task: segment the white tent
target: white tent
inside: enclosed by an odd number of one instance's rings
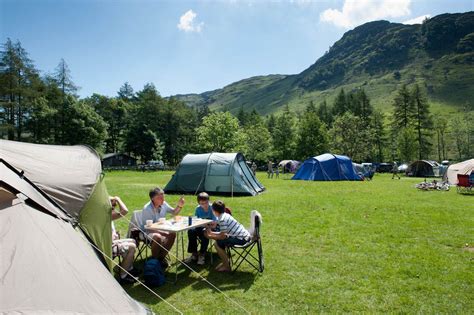
[[[456,185],[458,183],[457,176],[459,174],[468,174],[466,175],[472,174],[470,173],[474,171],[474,159],[471,159],[458,163],[450,165],[445,173],[444,177],[443,178],[444,181],[448,181],[448,183],[452,185]]]
[[[148,311],[126,293],[99,259],[81,232],[73,227],[73,219],[61,209],[55,205],[53,200],[32,183],[27,177],[0,158],[0,246],[1,250],[0,261],[0,313],[43,314],[86,314],[97,313],[146,314]]]

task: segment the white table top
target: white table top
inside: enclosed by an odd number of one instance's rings
[[[159,230],[171,232],[179,232],[206,225],[214,221],[211,220],[196,218],[193,217],[192,221],[192,225],[188,225],[188,217],[181,217],[181,220],[176,222],[174,219],[169,219],[162,223],[157,223],[159,222],[153,223],[150,227],[150,229],[154,229]],[[148,227],[144,227],[147,229],[148,231]]]

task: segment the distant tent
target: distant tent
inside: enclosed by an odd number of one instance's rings
[[[462,162],[450,165],[447,170],[443,178],[444,181],[448,181],[448,183],[452,185],[456,185],[458,183],[457,176],[459,174],[463,174],[467,175],[471,174],[474,170],[474,159],[470,159]]]
[[[187,154],[182,160],[172,178],[165,188],[165,192],[170,193],[191,193],[193,194],[204,191],[209,193],[239,195],[255,195],[261,192],[265,189],[261,183],[256,178],[246,163],[244,156],[240,153],[207,153],[203,154]]]
[[[399,167],[398,165],[398,172],[402,173],[406,173],[407,169],[408,171],[408,167],[409,165],[405,163],[403,165],[402,163]]]
[[[297,172],[291,179],[298,180],[330,181],[351,180],[362,180],[355,170],[351,159],[347,156],[337,155],[327,153],[314,157],[310,158],[303,162],[303,163]]]
[[[283,169],[283,173],[295,173],[299,166],[300,166],[301,162],[294,160],[282,160],[278,165]]]
[[[111,257],[111,208],[107,190],[103,178],[100,159],[96,151],[89,147],[80,145],[72,146],[48,145],[26,143],[4,140],[0,140],[0,158],[24,174],[30,181],[68,213],[73,219],[79,223],[81,228],[97,247],[107,255]],[[110,263],[104,258],[104,262]]]
[[[0,163],[0,229],[1,233],[0,244],[1,251],[0,266],[1,283],[0,288],[0,313],[75,314],[106,314],[113,313],[146,314],[147,310],[127,294],[100,261],[80,230],[75,230],[73,226],[74,219],[63,210],[47,195],[31,182],[28,177],[1,158]]]
[[[423,160],[419,160],[411,163],[408,167],[406,171],[407,175],[413,177],[435,177],[440,176],[440,169],[439,164],[435,161]]]

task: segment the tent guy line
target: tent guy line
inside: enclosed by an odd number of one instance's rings
[[[87,243],[99,252],[105,257],[110,260],[113,264],[117,266],[127,273],[128,275],[132,276],[130,273],[118,264],[110,257],[96,246],[88,240],[85,236],[80,233],[78,233],[81,238]],[[173,305],[160,296],[143,283],[138,279],[136,280],[152,293],[160,299],[169,305],[174,309],[180,314],[183,315],[183,312],[182,312]],[[40,230],[46,237],[54,247],[58,250],[54,244],[50,239],[43,229],[39,226],[38,227]],[[74,268],[74,264],[71,264],[69,261],[65,261],[73,268]],[[57,225],[63,230],[66,230],[63,228],[65,227],[60,224]],[[33,223],[35,223],[35,221],[31,218],[31,214],[28,213],[28,215],[31,219]]]
[[[231,298],[225,293],[195,270],[187,264],[182,260],[181,260],[175,255],[170,251],[168,251],[168,255],[172,256],[174,258],[180,263],[190,270],[192,272],[198,275],[198,277],[202,279],[203,281],[207,283],[212,287],[218,292],[222,294],[223,296],[236,305],[248,314],[250,315],[251,314],[248,310]],[[127,218],[123,217],[126,221],[127,220],[129,224],[134,226],[136,228],[142,233],[146,234],[146,232],[144,231],[138,226],[133,222]],[[152,243],[153,242],[162,248],[162,249],[167,250],[166,248],[155,240],[151,239]]]
[[[118,266],[121,270],[125,272],[130,276],[135,278],[135,277],[126,270],[112,259],[112,258],[107,255],[96,246],[85,238],[85,237],[81,235],[84,241],[85,241],[109,260],[116,266]],[[159,295],[137,278],[137,282],[161,300],[170,306],[178,313],[182,315],[183,315],[183,312]]]

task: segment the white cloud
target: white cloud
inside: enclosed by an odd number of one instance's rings
[[[423,21],[427,18],[431,18],[431,15],[429,14],[427,14],[402,22],[404,24],[410,24],[408,25],[417,24],[422,24]]]
[[[193,10],[189,10],[183,14],[180,18],[179,24],[177,24],[178,29],[179,29],[185,32],[201,32],[202,28],[204,24],[203,22],[197,23],[195,19],[197,15]]]
[[[346,28],[351,28],[366,22],[389,18],[394,18],[406,16],[410,14],[410,10],[411,0],[345,0],[342,10],[334,9],[328,9],[320,14],[320,20],[324,22],[331,23],[339,27]]]

